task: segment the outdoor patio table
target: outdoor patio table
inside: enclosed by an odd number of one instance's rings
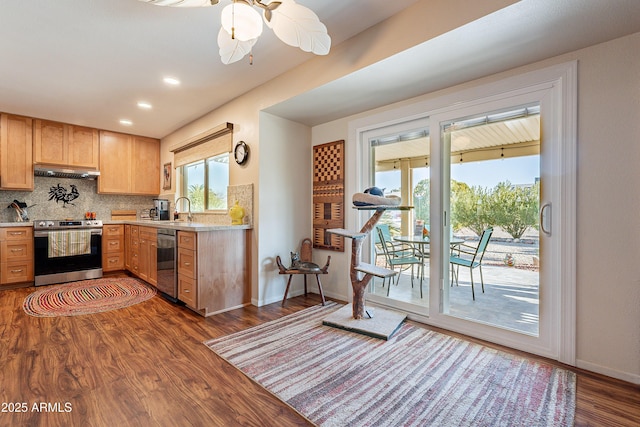
[[[413,235],[409,236],[402,236],[394,237],[395,241],[406,243],[413,245],[417,245],[421,255],[423,259],[428,257],[428,251],[425,250],[426,246],[430,244],[430,240],[428,236],[424,237],[419,235]],[[452,251],[466,240],[454,237],[450,237],[450,246]]]

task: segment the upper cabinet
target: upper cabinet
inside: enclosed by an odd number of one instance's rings
[[[94,170],[98,169],[99,163],[99,133],[96,129],[44,120],[36,119],[34,123],[34,160],[35,164],[41,164],[70,167],[79,167]]]
[[[33,121],[31,118],[2,113],[0,116],[0,189],[33,191],[34,187],[33,154],[33,150],[32,137],[33,133],[32,126]]]
[[[158,195],[160,191],[160,140],[107,131],[100,131],[99,135],[100,147],[100,176],[98,180],[98,192],[106,194],[121,194]]]

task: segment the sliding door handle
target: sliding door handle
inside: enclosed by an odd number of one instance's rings
[[[551,220],[551,204],[550,202],[543,205],[540,210],[539,217],[539,222],[541,231],[547,236],[551,236],[552,225]],[[548,227],[545,226],[545,218],[548,218]]]

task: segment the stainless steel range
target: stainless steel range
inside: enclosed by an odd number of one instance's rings
[[[34,280],[36,286],[102,277],[102,257],[101,252],[102,220],[35,220],[34,225]]]

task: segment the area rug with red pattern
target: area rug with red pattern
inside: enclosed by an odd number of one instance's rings
[[[574,421],[576,390],[576,373],[549,364],[532,360],[423,328],[409,322],[403,323],[396,333],[387,341],[323,325],[323,318],[342,306],[330,302],[326,307],[316,306],[229,336],[205,341],[205,345],[315,424],[325,426],[572,426]]]
[[[40,317],[74,316],[98,313],[131,306],[147,300],[156,295],[156,289],[134,278],[121,277],[119,278],[105,278],[79,281],[65,284],[48,286],[44,289],[38,290],[27,296],[23,304],[24,311],[31,316]]]

